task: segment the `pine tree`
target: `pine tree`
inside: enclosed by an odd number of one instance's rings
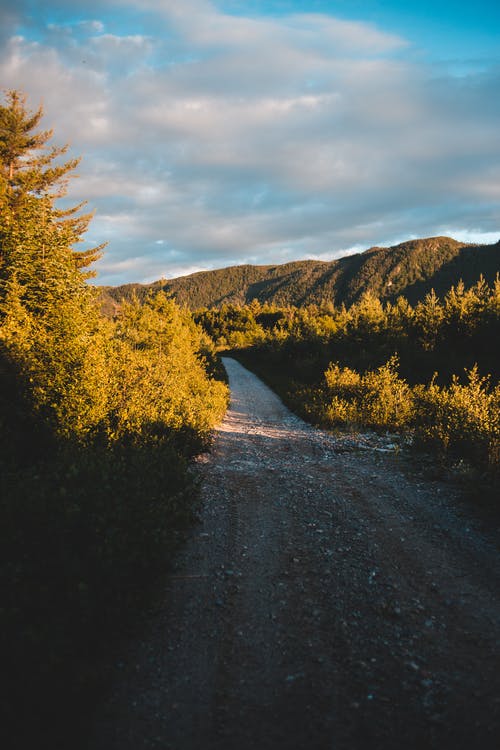
[[[84,436],[103,421],[107,406],[106,385],[107,381],[104,322],[100,318],[95,291],[84,282],[90,273],[84,269],[99,255],[100,247],[83,253],[73,253],[73,245],[79,241],[90,220],[90,215],[76,216],[81,204],[68,211],[59,211],[54,202],[65,193],[67,181],[80,160],[74,159],[62,164],[53,163],[68,147],[46,149],[52,131],[35,131],[42,116],[42,108],[33,113],[26,109],[24,97],[16,91],[6,93],[6,105],[0,107],[0,347],[4,356],[14,367],[29,394],[33,410],[42,413],[57,434]]]
[[[92,217],[91,213],[78,215],[85,202],[63,211],[55,207],[55,201],[65,195],[68,181],[81,159],[71,159],[62,164],[56,161],[68,151],[68,145],[51,147],[47,145],[53,134],[52,130],[35,131],[43,116],[43,107],[33,112],[27,109],[25,96],[18,91],[10,90],[5,93],[5,102],[0,108],[0,278],[8,278],[11,265],[16,260],[11,254],[26,240],[21,230],[29,217],[28,230],[32,236],[35,229],[38,236],[38,253],[43,261],[55,245],[63,249],[72,259],[76,269],[86,269],[101,256],[103,245],[83,251],[74,251],[73,246],[80,242]],[[81,272],[84,279],[93,276],[94,272],[86,270]]]

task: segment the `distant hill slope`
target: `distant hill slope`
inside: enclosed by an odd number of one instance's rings
[[[263,303],[301,306],[326,300],[339,304],[351,305],[367,290],[384,300],[394,299],[403,294],[412,304],[421,299],[433,288],[439,296],[462,279],[467,287],[478,281],[481,274],[491,283],[500,271],[500,241],[493,245],[480,246],[462,243],[446,236],[408,241],[392,247],[374,247],[364,252],[327,262],[308,260],[268,266],[241,265],[212,271],[205,271],[166,281],[159,281],[149,285],[134,284],[103,288],[103,295],[107,305],[112,305],[135,294],[142,297],[152,291],[162,289],[176,298],[179,303],[193,309],[208,307],[220,307],[223,303],[244,304],[256,299]]]

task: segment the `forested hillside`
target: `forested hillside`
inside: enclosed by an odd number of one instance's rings
[[[194,309],[247,304],[255,299],[263,304],[303,306],[309,304],[318,304],[325,301],[349,305],[359,300],[365,292],[370,292],[382,300],[394,300],[401,294],[411,303],[419,302],[432,289],[441,296],[462,279],[467,287],[476,283],[481,275],[489,282],[493,282],[496,274],[500,269],[500,244],[480,246],[461,243],[445,236],[408,241],[390,248],[375,247],[361,253],[326,262],[309,260],[270,266],[257,266],[245,265],[198,273],[166,281],[158,281],[151,285],[132,284],[103,290],[104,299],[109,309],[123,298],[130,299],[134,294],[142,298],[153,290],[162,289],[182,304]]]

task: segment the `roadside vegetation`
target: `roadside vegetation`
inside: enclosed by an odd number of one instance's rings
[[[462,282],[453,287],[440,299],[432,291],[413,307],[402,296],[393,303],[384,303],[368,292],[350,308],[324,303],[303,308],[260,305],[255,299],[250,305],[198,311],[195,318],[221,349],[229,350],[268,381],[297,413],[314,422],[330,428],[346,427],[353,429],[371,428],[384,431],[404,431],[416,442],[431,449],[442,459],[453,462],[463,461],[490,481],[498,477],[500,466],[500,356],[497,343],[500,339],[500,281],[498,277],[491,285],[481,279],[469,289]]]
[[[9,91],[0,107],[0,547],[2,659],[2,728],[9,747],[27,747],[35,737],[37,747],[77,746],[79,716],[84,722],[86,702],[102,680],[101,660],[117,630],[122,633],[165,570],[183,527],[192,520],[197,488],[188,467],[188,458],[208,443],[213,427],[227,407],[227,386],[214,377],[217,367],[213,344],[191,317],[163,294],[124,303],[113,319],[102,317],[98,293],[85,282],[103,248],[78,249],[92,216],[82,213],[82,205],[63,210],[56,207],[79,161],[64,161],[65,148],[50,147],[51,131],[38,130],[43,111],[30,112],[21,93]]]

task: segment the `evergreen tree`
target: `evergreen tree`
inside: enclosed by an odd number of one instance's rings
[[[63,210],[55,208],[55,201],[65,195],[68,181],[80,160],[75,158],[59,164],[58,159],[68,151],[68,145],[51,147],[47,145],[53,134],[52,130],[35,131],[43,115],[43,107],[33,112],[26,108],[26,97],[18,91],[10,90],[5,93],[4,105],[0,104],[0,207],[1,211],[0,232],[0,278],[8,278],[17,257],[11,254],[21,245],[26,249],[27,241],[21,230],[25,226],[29,232],[37,234],[37,250],[42,262],[53,249],[54,243],[71,257],[76,269],[85,269],[100,257],[103,245],[83,251],[74,251],[73,246],[79,243],[92,217],[91,213],[77,215],[85,203]],[[84,271],[82,275],[86,278],[94,275],[93,271]]]
[[[28,388],[33,409],[44,415],[57,433],[84,435],[104,419],[107,397],[100,381],[106,382],[106,370],[102,339],[104,324],[100,317],[94,290],[84,282],[91,273],[84,269],[99,255],[99,248],[82,253],[74,253],[72,248],[80,239],[90,220],[90,215],[76,216],[81,204],[68,211],[59,211],[54,204],[65,192],[67,179],[80,160],[72,160],[60,165],[53,163],[68,147],[45,149],[52,131],[35,131],[43,114],[41,108],[33,113],[26,109],[24,97],[15,90],[6,93],[6,105],[0,107],[0,343],[3,354],[14,366]]]

